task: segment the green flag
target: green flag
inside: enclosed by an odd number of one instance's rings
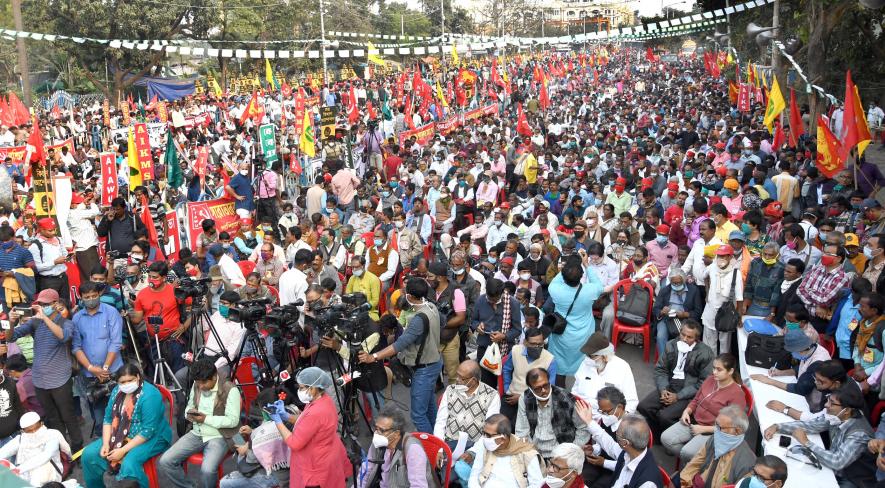
[[[173,139],[172,131],[168,131],[167,136],[167,142],[164,163],[166,166],[168,185],[173,188],[179,188],[183,183],[183,175],[179,163],[178,152]]]

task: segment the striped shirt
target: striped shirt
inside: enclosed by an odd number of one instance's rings
[[[57,313],[51,315],[51,320],[63,329],[63,339],[59,340],[41,320],[34,318],[14,329],[13,340],[32,334],[34,340],[33,383],[35,387],[46,390],[61,387],[71,378],[72,367],[70,349],[67,344],[71,339],[74,326],[70,320],[64,319]]]

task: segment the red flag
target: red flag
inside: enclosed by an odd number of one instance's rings
[[[405,99],[405,104],[404,117],[407,124],[410,129],[413,130],[415,129],[413,118],[413,109],[411,101],[409,96],[407,95]]]
[[[302,174],[302,168],[300,163],[294,151],[290,153],[290,162],[289,160],[290,171],[298,175]]]
[[[45,153],[43,139],[39,124],[35,121],[33,128],[27,140],[27,144],[33,147],[30,157],[30,162],[44,164],[45,162]]]
[[[60,107],[56,104],[57,105],[54,105],[50,112],[51,116],[55,119],[57,119],[61,117],[61,111]]]
[[[523,111],[521,103],[518,103],[518,111],[517,132],[521,135],[528,138],[533,135],[533,131],[528,123],[527,118]]]
[[[794,148],[798,147],[799,137],[804,134],[804,127],[796,100],[794,89],[791,87],[789,120],[790,128],[789,145]]]
[[[15,124],[20,125],[27,124],[30,120],[30,113],[25,105],[19,99],[14,92],[10,92],[8,105],[11,110],[12,108],[15,118]]]
[[[545,82],[542,82],[540,89],[539,100],[540,106],[542,110],[546,110],[550,105],[550,101],[548,92],[547,87]]]
[[[819,115],[817,123],[817,154],[815,164],[821,174],[829,178],[834,178],[844,167],[846,161],[838,156],[842,151],[839,140],[830,130],[822,116]]]
[[[0,96],[0,125],[4,125],[10,127],[15,125],[15,116],[14,112],[8,105],[4,97]]]
[[[653,63],[657,61],[656,57],[653,53],[652,49],[650,46],[646,48],[646,59],[651,63]]]
[[[772,143],[772,150],[780,150],[786,141],[786,136],[783,129],[782,125],[779,120],[775,120],[775,132],[774,137]]]
[[[292,94],[292,90],[290,86],[284,81],[281,86],[281,92],[282,94],[285,98],[289,98]]]
[[[369,120],[373,120],[377,118],[377,113],[374,108],[370,100],[367,100],[366,106],[366,110],[369,118]]]
[[[856,146],[860,139],[858,128],[855,115],[856,109],[853,102],[855,94],[854,88],[854,84],[852,80],[850,70],[846,71],[846,84],[844,101],[844,109],[842,129],[842,134],[836,134],[836,138],[841,138],[841,145],[839,157],[842,161],[847,161],[851,150]]]
[[[151,214],[147,199],[143,195],[141,203],[142,208],[140,217],[146,228],[148,235],[149,244],[153,247],[159,248],[158,234]]]
[[[359,119],[359,110],[357,106],[357,99],[354,85],[350,86],[348,101],[348,122],[351,124],[355,124]]]
[[[746,113],[750,111],[750,85],[747,83],[741,83],[739,87],[738,98],[738,110],[742,113]]]
[[[728,81],[728,95],[730,103],[735,104],[739,101],[739,94],[740,90],[737,84],[732,81]]]
[[[264,107],[258,102],[257,93],[253,92],[253,95],[242,114],[240,120],[241,125],[248,119],[254,119],[255,123],[260,123],[261,119],[264,117],[265,113]]]

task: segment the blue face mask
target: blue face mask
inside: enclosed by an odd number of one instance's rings
[[[798,322],[790,322],[788,321],[784,323],[787,330],[798,329],[800,328],[800,323]]]
[[[494,257],[490,256],[488,258],[488,262],[492,264],[495,264],[497,261],[498,260]]]
[[[226,305],[220,304],[218,308],[219,313],[222,317],[227,318],[228,318],[230,309],[228,305]]]
[[[656,240],[659,245],[664,246],[668,243],[668,236],[666,236],[658,235],[657,237],[656,235]]]
[[[390,182],[390,187],[394,189],[397,188],[398,184],[397,182]]]
[[[684,290],[685,288],[685,284],[671,284],[671,287],[672,291],[680,292]]]
[[[717,459],[738,447],[744,439],[744,435],[733,435],[725,433],[718,427],[716,427],[713,434],[714,455]]]
[[[793,358],[797,360],[798,361],[802,361],[807,360],[810,356],[811,358],[811,354],[805,355],[800,355],[802,354],[796,352],[792,352],[791,354]]]
[[[754,475],[755,476],[750,477],[750,480],[747,486],[747,488],[768,488],[768,487],[759,477]]]
[[[56,312],[55,311],[54,307],[50,305],[48,305],[43,307],[43,311],[44,315],[49,316]]]
[[[382,247],[384,243],[383,239],[377,238],[375,238],[374,241],[374,245],[377,247]]]
[[[383,197],[386,198],[390,196],[390,192],[388,191],[383,191],[382,194]]]

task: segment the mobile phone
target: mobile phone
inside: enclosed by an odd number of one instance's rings
[[[233,436],[231,440],[232,440],[234,446],[241,446],[246,444],[246,442],[244,438],[238,433]]]
[[[779,438],[779,446],[783,448],[785,448],[789,447],[791,443],[791,439],[789,436],[781,435]]]
[[[34,313],[32,308],[28,306],[18,306],[18,305],[13,307],[13,308],[20,316],[24,318],[28,317],[32,317]]]
[[[199,412],[200,411],[193,409],[186,412],[186,418],[189,418],[194,416],[197,414],[199,414]]]
[[[272,411],[269,407],[265,406],[266,407],[262,407],[262,411],[269,416],[276,415],[276,408],[273,408]]]

